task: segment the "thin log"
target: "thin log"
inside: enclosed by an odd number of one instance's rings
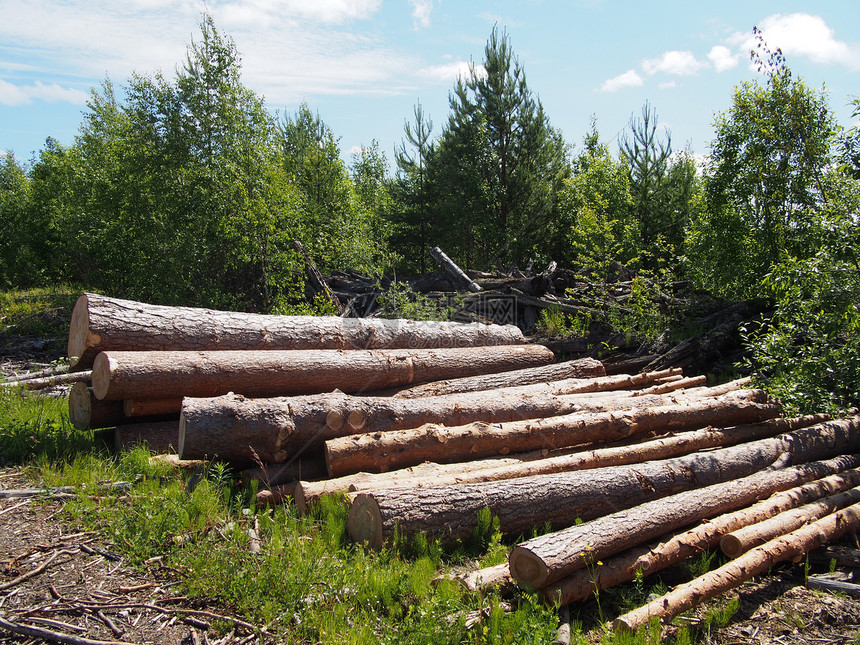
[[[478,292],[482,291],[482,287],[469,278],[456,263],[454,263],[438,246],[430,249],[429,252],[436,262],[440,264],[457,282],[462,287],[471,292]]]
[[[476,348],[407,349],[383,350],[294,350],[238,351],[102,352],[96,357],[93,368],[93,390],[97,398],[104,400],[177,398],[181,396],[202,397],[217,396],[232,392],[259,397],[330,392],[336,389],[350,393],[436,380],[449,375],[466,376],[547,364],[554,360],[553,352],[540,345],[500,345]]]
[[[546,450],[523,453],[508,459],[493,458],[452,464],[433,464],[434,468],[424,467],[421,472],[416,472],[417,467],[376,474],[360,473],[326,481],[328,492],[350,491],[354,492],[393,487],[429,487],[490,481],[612,466],[617,466],[675,457],[710,448],[724,447],[773,436],[826,421],[826,415],[811,415],[793,419],[776,418],[757,423],[719,429],[710,427],[674,435],[603,448],[578,449],[575,453],[570,449],[549,458]],[[311,498],[316,499],[320,496],[315,489],[319,483],[309,483]],[[300,486],[307,496],[305,483]]]
[[[580,379],[607,376],[601,362],[591,358],[582,358],[543,366],[470,377],[437,381],[401,390],[394,395],[398,398],[413,398],[425,396],[434,396],[494,389],[505,387],[549,382],[574,378]]]
[[[182,398],[147,399],[125,399],[122,403],[122,409],[124,416],[129,418],[153,416],[168,415],[174,415],[178,416],[181,410]]]
[[[9,383],[42,378],[59,374],[64,374],[69,372],[69,366],[65,364],[55,365],[41,370],[19,374],[10,375],[5,377],[4,382]]]
[[[17,387],[28,390],[36,390],[73,383],[90,381],[91,375],[91,371],[80,371],[82,372],[65,373],[39,378],[6,382],[0,382],[0,387],[13,388]]]
[[[585,521],[676,493],[747,476],[769,466],[786,454],[796,463],[829,458],[860,448],[860,433],[857,422],[842,421],[824,424],[771,438],[707,452],[640,464],[491,482],[423,489],[393,488],[358,494],[353,501],[348,518],[348,531],[353,540],[379,547],[397,531],[403,536],[423,532],[431,539],[450,541],[468,538],[475,527],[479,511],[485,508],[498,517],[502,533],[511,536],[523,534],[538,526],[549,525],[554,531],[574,524],[577,519]]]
[[[754,547],[764,543],[776,537],[790,532],[837,510],[860,502],[860,488],[853,488],[846,491],[829,496],[794,509],[788,510],[764,521],[739,529],[724,536],[720,541],[720,549],[729,557],[734,558]]]
[[[744,507],[785,488],[783,475],[778,470],[679,493],[667,498],[615,512],[591,521],[532,539],[514,547],[509,555],[510,571],[519,584],[535,589],[542,588],[588,566],[591,562],[611,556],[693,523]],[[845,445],[849,436],[860,442],[860,417],[842,422],[833,422],[798,431],[769,441],[785,445],[797,455],[799,446],[808,446],[831,437]],[[823,457],[836,456],[818,452]]]
[[[72,387],[69,393],[68,401],[70,421],[76,429],[81,430],[113,427],[125,421],[122,403],[115,401],[101,401],[96,398],[85,382],[77,382]]]
[[[781,415],[779,406],[764,404],[739,402],[730,398],[716,398],[654,408],[640,407],[620,412],[583,413],[495,424],[477,423],[456,427],[425,426],[421,428],[391,432],[353,435],[330,440],[325,443],[326,464],[331,477],[360,471],[375,472],[418,464],[426,461],[455,462],[501,454],[519,453],[546,448],[554,449],[589,443],[616,441],[655,431],[687,431],[711,425],[737,425],[758,422]]]
[[[37,638],[52,642],[63,643],[71,645],[135,645],[124,641],[106,641],[90,639],[53,631],[40,627],[12,622],[0,617],[0,628],[4,629],[12,633],[33,638]]]
[[[151,423],[134,423],[117,426],[114,432],[114,447],[116,452],[128,451],[139,445],[143,445],[154,453],[175,453],[177,450],[179,431],[178,421],[164,421]]]
[[[853,455],[787,468],[782,471],[790,484],[794,476],[797,486],[776,494],[749,507],[711,519],[683,532],[664,536],[655,543],[639,546],[604,560],[603,565],[592,570],[580,569],[569,576],[541,590],[545,600],[551,604],[585,601],[595,590],[603,590],[633,580],[639,573],[649,575],[716,547],[723,535],[734,530],[757,522],[789,509],[860,484],[860,471],[855,470],[860,464],[860,456]]]
[[[698,386],[702,385],[707,382],[707,377],[704,375],[694,377],[690,377],[658,384],[636,393],[637,396],[652,394],[662,394],[681,389]]]
[[[765,572],[774,565],[784,561],[799,561],[809,551],[836,540],[846,534],[860,529],[860,504],[855,504],[755,548],[722,566],[688,583],[676,586],[672,591],[635,610],[618,617],[612,624],[615,629],[632,631],[656,618],[664,621],[670,619],[708,599],[734,588],[746,581]]]
[[[79,298],[72,313],[67,354],[72,367],[79,370],[91,367],[96,355],[102,351],[230,350],[293,349],[376,349],[454,347],[523,344],[524,338],[518,327],[472,323],[464,323],[306,316],[281,316],[218,311],[198,308],[160,306],[84,293]]]

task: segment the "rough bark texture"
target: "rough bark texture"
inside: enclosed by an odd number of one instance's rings
[[[127,417],[142,417],[160,415],[175,415],[177,418],[181,410],[182,398],[167,398],[163,399],[127,399],[122,402],[122,406],[123,414]]]
[[[812,502],[801,507],[785,511],[776,516],[725,535],[720,541],[720,548],[727,556],[734,558],[747,551],[774,538],[792,531],[833,512],[838,509],[855,504],[860,503],[860,488],[855,488]]]
[[[741,508],[785,488],[784,476],[777,470],[754,475],[677,494],[670,497],[613,513],[591,521],[526,541],[512,549],[509,559],[512,576],[522,585],[535,589],[544,587],[597,560],[605,558],[701,520]],[[860,417],[848,423],[836,422],[794,432],[791,438],[815,453],[814,443],[826,444],[830,439],[845,445],[850,434],[860,440]],[[790,443],[781,437],[783,443]]]
[[[564,454],[547,457],[548,450],[517,454],[510,458],[495,458],[449,464],[432,464],[432,469],[425,465],[377,474],[361,473],[328,480],[334,490],[355,492],[394,487],[430,487],[501,480],[545,474],[623,465],[679,456],[709,448],[730,446],[795,430],[825,421],[827,415],[812,415],[793,419],[774,418],[763,422],[722,429],[708,428],[634,443],[603,448],[567,449]]]
[[[457,426],[478,421],[491,423],[538,418],[577,412],[665,405],[688,399],[687,393],[633,397],[626,392],[597,397],[588,394],[556,395],[535,394],[530,390],[536,386],[523,387],[405,400],[388,397],[363,397],[334,393],[306,396],[253,399],[235,395],[204,399],[188,397],[184,398],[180,427],[180,453],[187,459],[218,455],[221,460],[250,463],[257,454],[262,461],[280,462],[297,455],[321,453],[325,441],[342,436],[370,432],[379,433],[422,426],[429,423]],[[728,394],[741,400],[760,400],[761,391],[747,390]]]
[[[708,520],[691,529],[677,534],[664,536],[655,543],[639,546],[603,561],[603,565],[592,570],[580,569],[569,576],[541,590],[545,600],[551,604],[564,604],[586,600],[595,590],[602,590],[633,580],[639,572],[647,576],[717,546],[722,536],[729,532],[773,516],[783,511],[860,484],[860,471],[847,469],[860,467],[860,457],[853,455],[787,468],[781,471],[788,486],[808,482],[776,494],[749,507]]]
[[[750,578],[763,573],[779,562],[801,559],[807,552],[833,541],[849,532],[856,532],[860,527],[860,503],[839,511],[786,535],[779,537],[744,554],[738,558],[688,583],[676,586],[672,591],[640,608],[618,617],[612,624],[615,629],[634,630],[656,618],[668,620],[708,599],[738,586]]]
[[[498,373],[459,378],[450,378],[420,385],[398,391],[394,396],[398,398],[414,398],[426,396],[434,396],[494,389],[505,387],[550,382],[564,379],[601,377],[607,375],[601,362],[592,358],[582,358],[538,367],[515,370]]]
[[[218,311],[196,308],[153,305],[85,293],[79,297],[72,314],[68,345],[69,362],[76,370],[89,368],[99,351],[232,350],[295,349],[357,349],[458,347],[519,344],[524,342],[522,332],[514,326],[397,320],[302,316],[280,316]]]
[[[402,535],[424,532],[431,538],[450,540],[468,537],[474,529],[478,512],[486,507],[499,518],[501,532],[514,536],[548,524],[556,530],[572,525],[578,519],[585,521],[679,492],[747,476],[773,464],[785,453],[796,462],[830,458],[860,447],[856,423],[838,423],[834,422],[772,438],[708,452],[641,464],[492,482],[425,489],[392,488],[357,494],[349,514],[348,526],[351,539],[377,546],[392,537],[396,526]]]
[[[451,374],[465,376],[547,364],[554,360],[553,352],[540,345],[505,346],[466,348],[372,350],[315,350],[118,352],[102,352],[95,359],[92,379],[94,392],[99,399],[116,400],[131,398],[152,399],[219,396],[229,392],[260,397],[330,392],[336,389],[352,393],[439,379]]]
[[[614,441],[651,432],[682,431],[713,425],[734,425],[757,422],[780,415],[779,406],[716,398],[654,408],[640,407],[621,412],[583,413],[496,424],[478,423],[457,427],[428,427],[392,432],[348,436],[326,441],[326,459],[330,475],[337,476],[361,471],[376,472],[418,464],[424,461],[453,462],[501,454],[510,454],[542,449],[555,449],[582,444]]]
[[[173,453],[177,452],[178,436],[178,421],[164,421],[152,423],[134,423],[117,426],[114,436],[114,447],[117,452],[131,449],[140,443],[144,445],[153,453]]]
[[[70,391],[68,400],[69,408],[69,417],[72,424],[76,429],[81,430],[112,427],[125,421],[122,402],[104,401],[97,400],[85,382],[78,382],[73,385]]]

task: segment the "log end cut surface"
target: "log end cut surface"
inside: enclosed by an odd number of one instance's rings
[[[79,362],[85,351],[89,334],[89,315],[88,294],[82,294],[77,300],[72,313],[67,348],[67,354],[70,366],[73,367]]]
[[[381,514],[378,504],[372,495],[366,494],[360,494],[354,499],[348,515],[348,532],[352,540],[359,543],[365,543],[375,548],[381,547],[383,543],[383,526]]]
[[[70,391],[68,400],[69,406],[69,417],[72,424],[77,430],[85,430],[90,427],[91,411],[91,402],[90,391],[86,384],[82,382],[78,382],[73,385]]]
[[[543,587],[548,577],[548,568],[542,559],[529,550],[519,547],[514,547],[509,556],[509,565],[511,576],[520,584],[532,589],[539,589]]]
[[[93,365],[92,379],[93,393],[97,399],[102,400],[106,397],[110,388],[113,373],[116,368],[116,362],[108,353],[102,352],[96,356]]]

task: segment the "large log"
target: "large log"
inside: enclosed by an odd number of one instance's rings
[[[638,574],[649,575],[716,547],[723,535],[739,528],[750,525],[789,509],[860,484],[860,456],[852,455],[788,468],[781,471],[789,485],[800,485],[776,494],[749,507],[713,518],[686,531],[664,536],[656,542],[639,546],[604,560],[601,566],[591,569],[580,569],[563,579],[540,590],[549,604],[564,604],[586,600],[595,590],[603,590],[634,579]]]
[[[724,536],[720,541],[720,548],[727,556],[734,558],[747,551],[774,538],[792,531],[846,506],[860,503],[860,487],[835,494],[794,509],[788,510],[764,521],[739,529]]]
[[[232,394],[214,398],[184,398],[180,421],[180,454],[185,459],[213,457],[236,462],[251,462],[258,456],[262,461],[277,462],[284,461],[298,453],[321,453],[326,440],[371,431],[378,433],[422,426],[429,423],[457,426],[480,421],[492,423],[538,418],[577,412],[665,405],[687,399],[685,393],[632,397],[628,391],[597,398],[588,394],[550,395],[531,391],[542,384],[513,388],[404,400],[391,397],[352,396],[340,393],[305,396],[252,399]],[[730,394],[739,398],[760,396],[760,391],[749,390]]]
[[[68,399],[69,417],[72,424],[76,429],[81,430],[113,427],[126,421],[123,411],[123,403],[116,401],[100,401],[94,396],[90,387],[84,382],[77,382],[71,388]]]
[[[160,306],[84,293],[78,299],[72,313],[67,351],[70,363],[76,370],[91,367],[96,355],[102,351],[229,350],[298,349],[374,349],[456,347],[520,344],[524,342],[522,331],[513,326],[398,320],[303,316],[281,316],[219,311],[199,308]]]
[[[602,363],[591,357],[536,367],[468,377],[453,378],[424,384],[401,390],[394,395],[398,398],[413,398],[427,396],[435,396],[466,392],[496,389],[504,387],[541,383],[574,378],[589,378],[606,376]]]
[[[848,533],[860,530],[860,504],[856,504],[757,547],[722,566],[688,583],[676,586],[672,591],[635,610],[618,617],[611,625],[616,629],[632,631],[656,618],[663,620],[670,619],[708,599],[734,588],[746,581],[765,572],[771,567],[781,562],[799,560],[812,550],[835,540]]]
[[[581,413],[497,424],[477,423],[456,427],[440,427],[432,426],[393,432],[353,435],[330,440],[325,443],[326,461],[330,476],[336,476],[362,471],[376,472],[418,464],[426,461],[455,462],[501,454],[519,453],[546,448],[555,449],[589,443],[605,443],[657,431],[686,431],[712,425],[735,425],[753,423],[780,416],[780,406],[739,401],[729,398],[706,399],[661,407],[640,407],[618,412]]]
[[[547,364],[554,360],[553,352],[540,345],[501,345],[475,348],[364,350],[171,351],[157,352],[102,352],[95,358],[92,380],[95,397],[106,400],[220,396],[229,392],[261,397],[330,392],[336,389],[350,393],[435,380],[451,375],[465,376]]]
[[[783,476],[777,470],[676,494],[669,497],[612,513],[588,522],[531,539],[513,548],[509,557],[511,572],[518,583],[530,588],[539,589],[587,566],[592,562],[615,554],[696,522],[747,506],[785,487]],[[792,433],[792,437],[802,445],[832,438],[844,445],[849,434],[860,439],[860,417],[847,421],[824,424]]]
[[[138,423],[130,423],[117,426],[114,432],[114,447],[117,452],[131,449],[138,445],[142,445],[148,448],[152,453],[176,453],[178,441],[178,420],[148,423],[144,422]]]
[[[357,494],[348,515],[348,531],[353,540],[380,546],[397,531],[402,535],[425,533],[428,537],[451,541],[468,538],[475,527],[478,512],[487,507],[499,519],[501,532],[514,537],[545,525],[556,530],[572,525],[578,520],[586,521],[676,493],[747,476],[773,464],[785,454],[796,463],[832,458],[860,447],[860,433],[855,422],[825,424],[733,447],[641,464],[513,479],[495,482],[422,489],[392,488]]]

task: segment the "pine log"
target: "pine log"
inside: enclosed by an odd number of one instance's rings
[[[668,620],[706,600],[736,587],[745,581],[763,573],[776,564],[786,561],[799,561],[810,551],[838,539],[848,533],[860,530],[860,504],[855,504],[792,532],[774,539],[745,553],[736,559],[688,583],[676,586],[672,591],[635,610],[618,617],[612,624],[615,629],[632,631],[656,618]]]
[[[654,408],[641,407],[619,412],[582,413],[495,424],[481,422],[457,427],[426,426],[421,428],[391,432],[353,435],[330,440],[325,443],[326,462],[331,477],[360,471],[375,472],[418,464],[425,461],[454,462],[500,454],[518,453],[543,449],[556,449],[580,444],[608,442],[652,432],[685,431],[712,425],[734,425],[758,422],[781,415],[778,405],[739,402],[730,398],[716,398]]]
[[[231,392],[260,397],[318,393],[339,390],[352,393],[440,379],[447,375],[472,375],[551,363],[554,357],[551,351],[539,345],[499,346],[466,348],[371,350],[307,350],[143,352],[102,352],[96,357],[93,368],[93,390],[98,399],[115,400],[132,398],[161,399],[181,396],[204,397],[218,396]]]
[[[122,402],[110,401],[101,401],[96,398],[85,382],[77,382],[71,388],[68,399],[70,421],[76,429],[81,430],[113,427],[126,421],[123,411]]]
[[[555,456],[545,456],[551,451],[543,450],[517,454],[510,458],[494,458],[448,464],[432,464],[432,469],[426,465],[377,474],[362,473],[326,480],[326,493],[346,491],[355,492],[394,487],[435,487],[448,485],[494,481],[537,475],[624,465],[679,456],[708,448],[725,447],[772,436],[826,421],[826,415],[810,415],[793,419],[774,418],[762,422],[720,429],[709,427],[689,432],[603,448],[579,448],[555,451]],[[302,484],[303,494],[311,500],[318,499],[317,483]]]
[[[478,512],[485,508],[498,517],[503,535],[516,536],[546,525],[555,530],[570,526],[578,520],[586,521],[676,493],[747,476],[773,464],[785,454],[796,463],[829,458],[860,448],[860,433],[855,422],[833,422],[771,438],[707,452],[640,464],[530,477],[479,484],[470,484],[423,489],[393,488],[358,494],[353,501],[348,518],[348,531],[353,540],[379,547],[397,531],[403,536],[423,532],[430,538],[451,542],[468,537],[475,528]]]
[[[122,410],[124,415],[129,418],[164,415],[175,415],[177,418],[181,410],[182,398],[165,398],[163,399],[125,399],[122,403]]]
[[[666,498],[619,511],[588,522],[535,538],[514,547],[509,555],[510,571],[518,583],[530,588],[539,589],[588,566],[591,562],[608,557],[690,524],[747,506],[785,487],[783,475],[777,470],[679,493]],[[802,445],[833,438],[844,445],[851,434],[860,442],[860,417],[844,422],[833,422],[793,432],[791,440],[786,441],[786,434],[775,441],[789,444],[793,440]]]
[[[598,397],[587,394],[549,395],[533,392],[534,385],[523,387],[404,400],[391,397],[358,397],[336,392],[311,396],[279,397],[251,399],[233,394],[215,398],[184,398],[180,421],[180,455],[188,459],[218,456],[222,460],[241,463],[252,462],[258,457],[265,462],[281,462],[297,454],[321,454],[326,440],[370,431],[380,432],[419,427],[429,423],[437,423],[454,426],[480,421],[491,423],[538,418],[577,412],[666,405],[691,398],[686,392],[631,398],[629,390]],[[747,390],[728,394],[740,400],[760,401],[761,391]]]
[[[478,292],[482,291],[481,286],[471,280],[459,266],[455,263],[437,246],[430,249],[429,253],[440,266],[454,278],[458,285],[466,289],[471,292]]]
[[[79,297],[72,313],[67,352],[71,366],[79,370],[92,366],[95,356],[102,351],[258,350],[273,349],[375,349],[457,347],[522,344],[525,338],[517,327],[474,323],[464,323],[306,316],[281,316],[219,311],[197,308],[154,305],[85,293]]]
[[[320,458],[307,458],[303,457],[294,459],[281,463],[270,463],[258,462],[256,466],[243,470],[241,476],[242,482],[256,481],[262,487],[273,489],[279,485],[290,484],[299,480],[318,480],[327,476],[324,460]]]
[[[638,571],[647,576],[717,546],[722,536],[729,532],[773,516],[783,511],[860,484],[860,456],[852,455],[783,469],[788,485],[809,482],[776,494],[749,507],[711,519],[681,533],[663,536],[658,542],[639,546],[607,559],[597,569],[579,569],[569,576],[541,590],[546,602],[552,604],[584,601],[596,590],[603,590],[634,579]]]
[[[720,541],[720,549],[729,557],[734,558],[745,552],[778,536],[788,533],[835,511],[850,505],[860,503],[860,487],[852,489],[832,495],[797,508],[788,510],[764,521],[739,529],[724,536]]]
[[[56,386],[90,381],[91,375],[91,371],[87,371],[68,373],[62,373],[46,377],[4,382],[0,382],[0,388],[19,388],[27,390],[38,390]]]
[[[542,366],[462,378],[453,378],[424,384],[401,390],[394,395],[398,398],[413,398],[427,396],[434,396],[494,389],[505,387],[549,382],[574,378],[580,379],[606,376],[602,363],[591,357]]]
[[[114,445],[116,452],[126,451],[142,444],[154,453],[173,453],[177,452],[178,436],[178,421],[163,421],[151,423],[132,423],[117,426],[114,435]]]

